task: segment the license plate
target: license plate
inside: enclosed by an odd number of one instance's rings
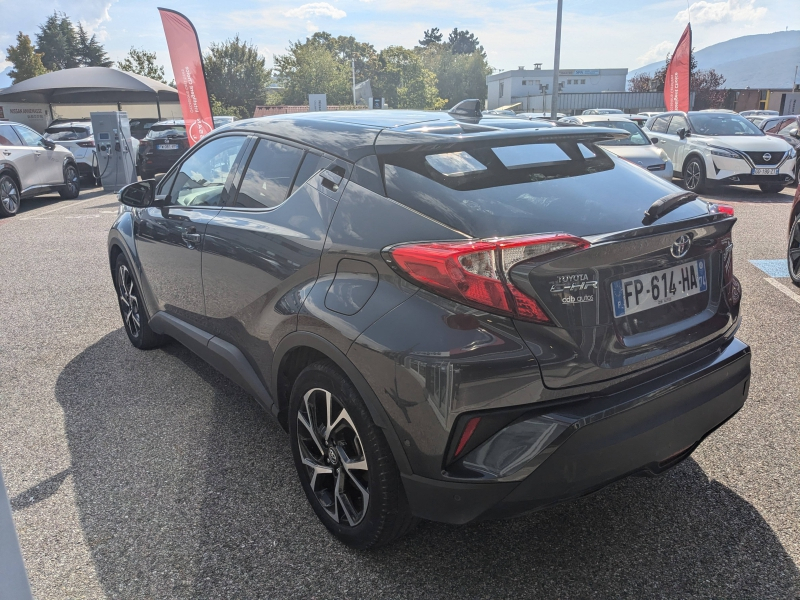
[[[179,145],[177,144],[162,144],[156,146],[158,150],[177,150],[179,149]]]
[[[682,299],[703,292],[707,290],[707,280],[704,260],[698,260],[690,263],[613,282],[611,286],[615,317],[623,317]]]
[[[778,168],[755,168],[751,171],[753,175],[778,175]]]

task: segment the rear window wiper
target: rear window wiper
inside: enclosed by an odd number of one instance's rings
[[[668,195],[657,200],[645,211],[642,225],[650,225],[663,216],[675,209],[698,198],[698,194],[691,192],[679,192]]]

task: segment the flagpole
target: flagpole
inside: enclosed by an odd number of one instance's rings
[[[352,58],[351,58],[352,81],[352,85],[353,103],[354,107],[356,105],[356,101],[355,80],[354,59]]]

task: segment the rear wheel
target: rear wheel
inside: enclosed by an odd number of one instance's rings
[[[114,274],[115,285],[117,292],[119,305],[125,329],[130,341],[135,347],[143,350],[155,348],[163,345],[167,340],[166,336],[158,335],[150,328],[146,311],[139,292],[138,287],[125,256],[121,252],[115,261]]]
[[[384,545],[406,533],[415,522],[407,502],[397,466],[381,430],[373,422],[363,401],[350,381],[329,361],[323,361],[309,366],[300,373],[292,389],[289,411],[290,437],[295,464],[305,493],[319,519],[334,536],[351,547],[363,549]]]
[[[17,214],[20,206],[20,194],[18,186],[12,177],[8,175],[3,175],[0,179],[0,216],[5,217],[11,217]]]
[[[684,164],[683,173],[684,184],[689,191],[698,193],[704,191],[707,186],[707,181],[706,177],[705,166],[698,157],[692,157]]]
[[[800,214],[795,219],[790,231],[787,252],[788,271],[792,280],[795,285],[800,286]]]
[[[80,192],[80,175],[77,168],[74,165],[70,164],[64,168],[64,188],[59,193],[62,199],[74,199],[78,197]]]
[[[764,193],[778,193],[782,191],[785,186],[780,184],[759,184],[760,189]]]

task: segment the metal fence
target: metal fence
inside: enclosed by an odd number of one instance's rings
[[[643,111],[666,111],[663,92],[596,92],[594,93],[563,93],[558,96],[558,111],[569,115],[580,114],[584,109],[599,108],[609,108],[620,109],[627,113],[637,113]],[[522,103],[522,112],[548,112],[551,106],[552,95],[541,95],[519,96],[512,97],[512,103]],[[691,102],[694,103],[694,93],[691,93]]]

